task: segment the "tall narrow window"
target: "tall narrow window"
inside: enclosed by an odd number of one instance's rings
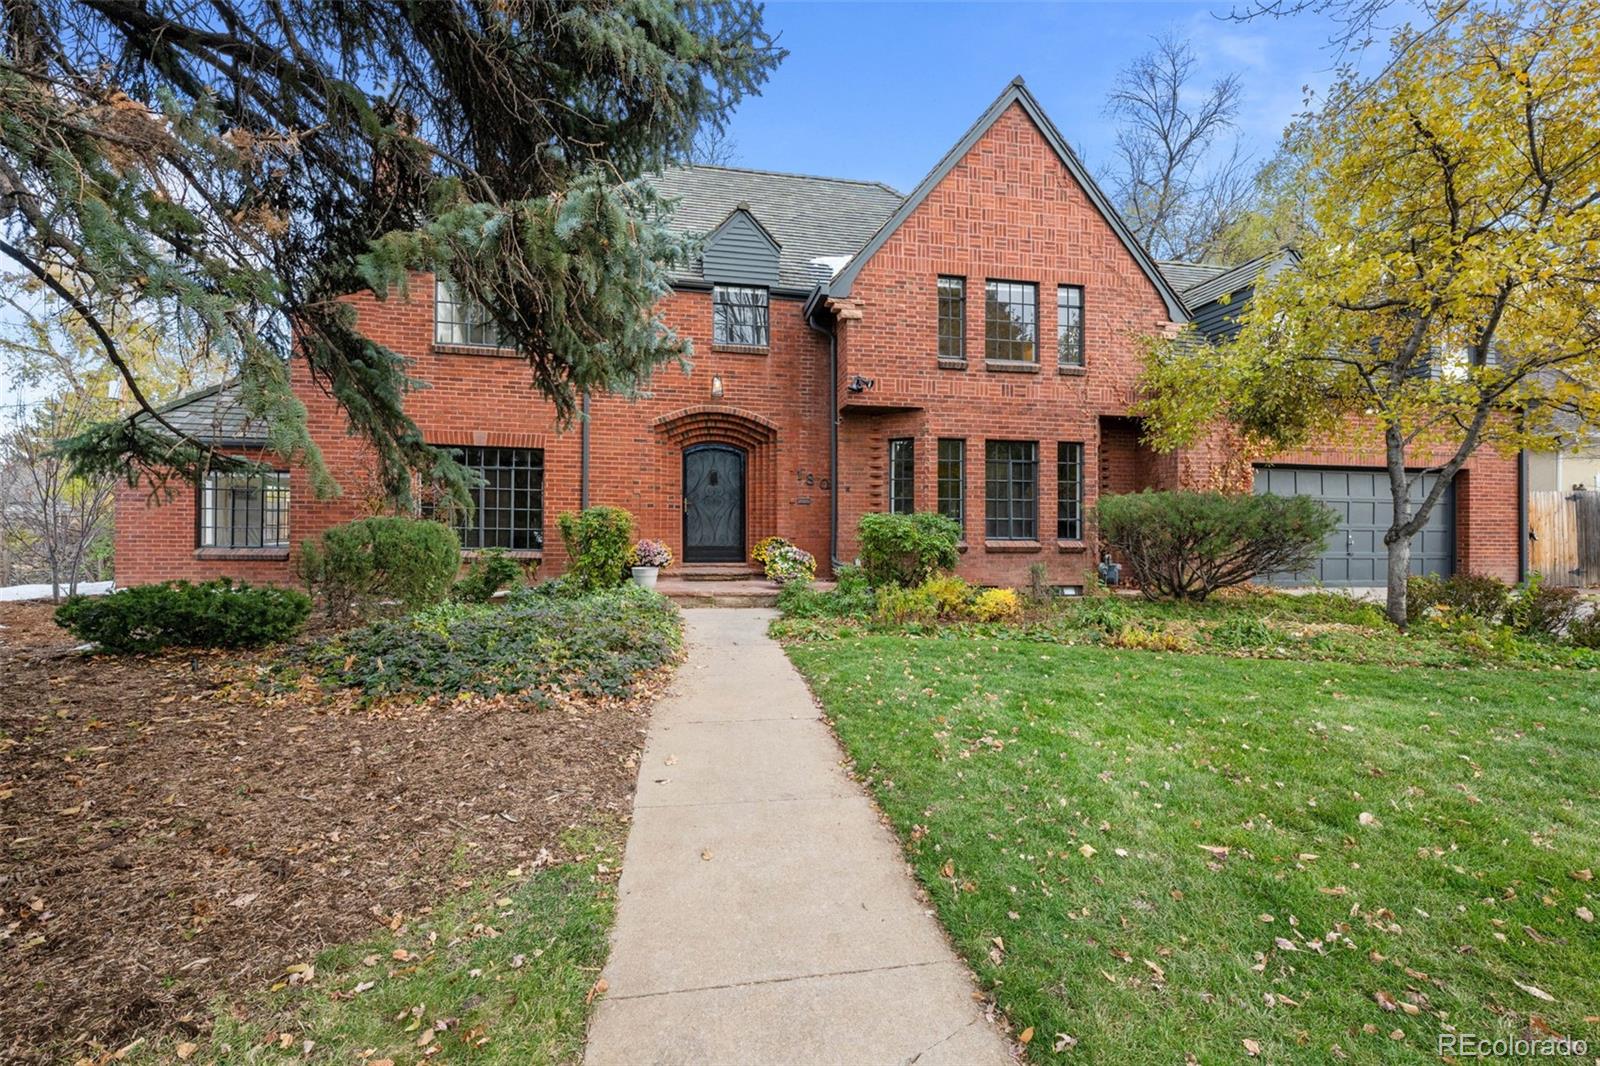
[[[986,538],[997,540],[1036,540],[1037,534],[1038,444],[1032,441],[987,441],[986,446]]]
[[[481,347],[510,347],[499,326],[482,306],[457,294],[443,279],[436,279],[435,343],[443,345],[457,345]]]
[[[1037,362],[1038,293],[1036,284],[1030,283],[988,280],[986,284],[985,315],[985,358],[989,360],[1016,362]]]
[[[938,291],[938,359],[942,361],[965,362],[965,277],[940,276],[937,281]]]
[[[964,536],[965,456],[965,440],[945,438],[938,441],[937,471],[937,507],[939,513],[954,520],[962,527]]]
[[[1057,469],[1057,490],[1058,494],[1057,537],[1063,540],[1082,540],[1082,519],[1084,486],[1083,481],[1083,444],[1075,442],[1058,442]]]
[[[289,544],[289,475],[286,470],[258,473],[208,473],[202,486],[198,519],[198,542],[201,547],[234,549],[251,548],[287,548]]]
[[[1057,334],[1059,367],[1083,367],[1085,358],[1084,344],[1083,289],[1079,286],[1064,286],[1058,286],[1057,301]]]
[[[719,345],[766,348],[769,344],[769,315],[768,290],[764,288],[718,285],[713,289],[713,343]]]
[[[914,443],[913,438],[897,438],[889,440],[889,509],[891,513],[910,514],[914,512],[914,490],[915,476]]]
[[[469,447],[454,450],[458,462],[481,478],[483,482],[470,488],[474,505],[472,516],[458,515],[454,523],[463,548],[470,550],[493,548],[516,550],[535,550],[543,547],[543,504],[544,458],[542,449],[490,447]]]

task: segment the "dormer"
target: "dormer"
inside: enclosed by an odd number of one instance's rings
[[[748,203],[742,202],[711,232],[705,242],[702,259],[702,276],[707,282],[767,287],[777,287],[780,245],[752,213]]]

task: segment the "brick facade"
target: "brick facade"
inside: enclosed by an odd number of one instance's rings
[[[861,514],[887,509],[888,441],[909,436],[915,443],[915,509],[935,509],[939,439],[966,441],[964,548],[958,572],[977,583],[1018,586],[1040,562],[1054,584],[1079,585],[1096,562],[1092,527],[1076,540],[1057,539],[1057,442],[1081,443],[1085,517],[1101,492],[1208,484],[1233,458],[1217,443],[1175,455],[1156,455],[1139,443],[1137,422],[1129,417],[1139,370],[1136,336],[1174,328],[1162,296],[1025,111],[1015,105],[1001,113],[858,271],[848,298],[828,304],[837,341],[837,377],[829,382],[829,337],[806,324],[803,298],[772,294],[770,349],[756,353],[712,348],[711,294],[699,288],[679,288],[660,307],[664,321],[695,344],[692,371],[664,366],[639,398],[596,396],[591,406],[589,503],[625,506],[637,517],[639,535],[664,540],[683,558],[683,449],[704,443],[732,444],[746,454],[745,544],[773,534],[788,536],[828,566],[831,506],[837,498],[840,558],[856,555],[854,527]],[[408,299],[355,298],[364,331],[413,361],[412,375],[430,383],[406,404],[428,441],[439,444],[538,447],[544,450],[544,539],[540,573],[549,577],[565,567],[555,516],[580,506],[580,432],[556,427],[549,405],[534,397],[526,364],[505,352],[435,346],[432,278],[418,274]],[[118,498],[116,560],[119,583],[231,575],[257,581],[292,581],[287,553],[246,555],[196,551],[194,494],[155,504],[135,489]],[[296,544],[333,524],[380,509],[363,447],[347,433],[342,415],[296,363],[294,382],[310,413],[312,431],[344,493],[333,500],[315,500],[302,470],[292,473],[291,537]],[[1457,568],[1517,578],[1517,486],[1515,459],[1487,453],[1474,459],[1457,481]],[[1002,541],[985,538],[985,444],[992,439],[1038,443],[1037,540]],[[984,285],[986,278],[1037,284],[1039,360],[1033,367],[987,364],[984,355]],[[966,278],[965,362],[940,364],[936,337],[937,279],[941,274]],[[1056,366],[1056,286],[1080,285],[1084,292],[1085,364],[1081,369]],[[1275,457],[1274,461],[1374,467],[1382,457],[1355,429],[1346,444]],[[830,483],[830,417],[838,418],[838,485]]]

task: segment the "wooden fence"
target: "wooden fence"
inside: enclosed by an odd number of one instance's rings
[[[1530,570],[1539,574],[1549,584],[1568,586],[1600,586],[1600,491],[1549,491],[1529,493],[1528,508]]]

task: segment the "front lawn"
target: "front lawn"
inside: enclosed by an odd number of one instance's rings
[[[1566,1035],[1599,1044],[1600,894],[1590,872],[1600,867],[1600,691],[1591,672],[1423,669],[1126,650],[956,628],[897,634],[826,628],[789,648],[891,820],[953,939],[1039,1061],[1158,1062],[1264,1060],[1436,1061],[1435,1039],[1448,1029],[1489,1037]]]

